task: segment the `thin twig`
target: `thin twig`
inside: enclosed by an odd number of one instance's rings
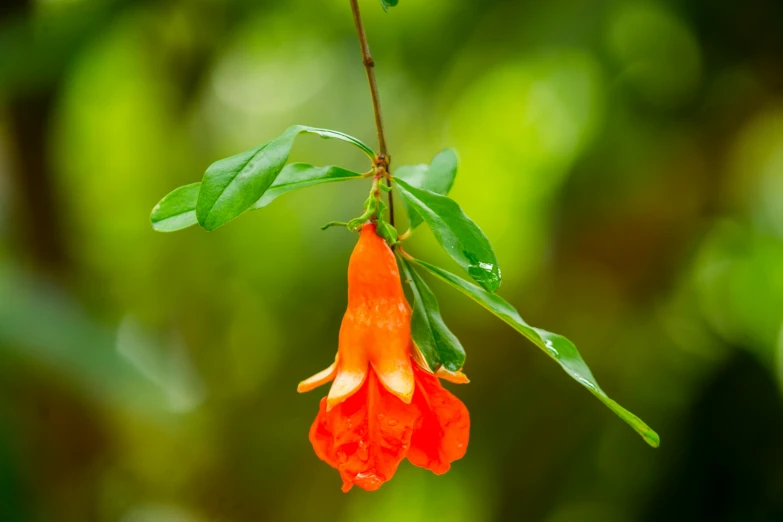
[[[379,153],[378,162],[385,172],[387,186],[391,187],[391,181],[388,176],[389,172],[390,157],[388,153],[384,132],[381,108],[374,69],[374,61],[371,55],[358,3],[358,0],[350,0],[354,20],[356,27],[361,49],[363,62],[366,72],[370,89],[372,101],[379,147]],[[389,212],[390,224],[394,227],[394,214],[393,195],[390,190],[388,194],[389,202]]]

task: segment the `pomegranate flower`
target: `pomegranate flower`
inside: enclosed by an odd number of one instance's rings
[[[319,412],[311,428],[309,437],[317,456],[339,471],[346,493],[354,484],[365,490],[375,490],[392,477],[402,459],[407,457],[411,463],[441,475],[450,469],[450,463],[464,456],[469,439],[469,414],[463,403],[440,385],[439,377],[455,382],[468,382],[462,373],[440,372],[433,374],[415,364],[410,329],[411,311],[404,294],[395,258],[385,241],[377,235],[375,224],[367,223],[362,229],[360,238],[351,256],[348,271],[348,306],[342,322],[336,359],[331,366],[299,384],[298,392],[306,392],[333,380],[328,396],[321,400]]]

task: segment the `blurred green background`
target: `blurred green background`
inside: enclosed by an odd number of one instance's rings
[[[337,129],[376,144],[370,102],[348,0],[5,0],[0,25],[0,520],[56,522],[343,521],[782,521],[783,512],[783,4],[775,0],[599,1],[404,0],[386,15],[376,0],[361,2],[377,71],[394,166],[425,162],[447,145],[457,148],[462,163],[452,195],[490,237],[505,277],[501,292],[530,323],[571,337],[607,392],[659,431],[663,445],[655,451],[525,339],[457,293],[433,280],[446,320],[465,345],[471,385],[449,386],[471,409],[472,431],[468,455],[441,478],[403,462],[395,478],[376,493],[341,493],[338,473],[316,458],[306,436],[326,388],[298,396],[295,384],[331,363],[346,299],[346,266],[356,235],[319,225],[357,216],[369,186],[364,180],[292,193],[209,234],[196,227],[170,235],[152,232],[149,210],[169,189],[198,180],[211,162],[263,143],[294,123]],[[367,171],[366,157],[344,143],[301,137],[290,159]],[[424,226],[407,250],[453,269]]]

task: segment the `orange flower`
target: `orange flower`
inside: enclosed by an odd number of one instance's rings
[[[414,363],[410,333],[410,308],[405,297],[394,255],[383,239],[376,234],[374,224],[369,223],[364,226],[349,263],[348,276],[348,306],[342,323],[336,360],[330,367],[299,384],[298,392],[306,392],[333,380],[328,396],[321,401],[319,413],[310,430],[310,440],[318,456],[340,472],[343,482],[343,491],[348,491],[354,484],[366,490],[375,490],[392,477],[402,459],[406,457],[415,465],[427,468],[439,475],[449,470],[450,463],[462,457],[467,449],[469,430],[469,416],[464,404],[441,386],[437,376],[423,370]],[[443,371],[436,375],[455,382],[468,382],[463,374]]]

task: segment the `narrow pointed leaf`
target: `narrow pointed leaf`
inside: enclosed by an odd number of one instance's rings
[[[153,228],[158,231],[163,232],[172,232],[186,228],[197,223],[195,208],[201,183],[193,183],[175,189],[164,197],[153,209],[150,217]]]
[[[200,225],[207,230],[213,230],[238,216],[255,204],[275,181],[286,163],[295,138],[301,133],[311,133],[326,138],[339,139],[354,144],[370,156],[372,151],[360,141],[340,132],[296,125],[289,128],[280,136],[260,146],[228,158],[217,161],[208,168],[204,176],[196,207],[196,214]]]
[[[361,174],[335,166],[327,166],[319,167],[304,163],[293,163],[285,166],[273,184],[250,209],[259,209],[265,207],[275,199],[288,192],[316,185],[353,179],[363,179]]]
[[[493,250],[487,238],[479,228],[462,210],[457,203],[445,196],[423,189],[416,188],[399,178],[395,178],[399,191],[405,201],[418,212],[431,229],[436,238],[450,256],[477,282],[488,291],[493,292],[499,287],[501,280],[501,273]]]
[[[285,166],[273,184],[251,208],[251,210],[263,208],[280,196],[288,192],[316,185],[340,181],[363,178],[362,174],[334,166],[317,167],[306,163],[293,163]],[[196,216],[196,205],[199,189],[202,183],[194,183],[176,189],[166,196],[154,207],[151,217],[152,224],[154,229],[163,232],[169,232],[183,229],[198,223]]]
[[[453,372],[460,370],[464,364],[465,358],[465,352],[460,342],[445,324],[440,313],[439,305],[437,299],[425,282],[410,265],[406,259],[398,257],[412,296],[411,336],[416,347],[432,373],[442,366]]]
[[[591,392],[602,402],[627,423],[652,447],[658,447],[660,440],[658,434],[636,416],[608,397],[598,384],[574,345],[565,337],[528,325],[520,316],[515,308],[499,296],[472,284],[442,269],[422,261],[412,259],[411,261],[424,268],[437,277],[457,289],[494,314],[535,344],[554,360],[574,379]]]
[[[297,129],[297,133],[305,133],[314,134],[326,139],[336,139],[344,141],[355,146],[364,152],[370,159],[374,159],[376,154],[373,149],[357,138],[349,135],[342,132],[328,129],[317,128],[306,126],[298,125],[290,128],[289,130],[293,129]]]
[[[457,171],[458,161],[455,149],[448,148],[438,153],[428,165],[421,164],[400,167],[395,170],[395,177],[402,179],[414,187],[427,190],[441,195],[446,196],[452,188]],[[419,226],[423,221],[416,209],[404,198],[404,202],[409,218],[411,231]]]

